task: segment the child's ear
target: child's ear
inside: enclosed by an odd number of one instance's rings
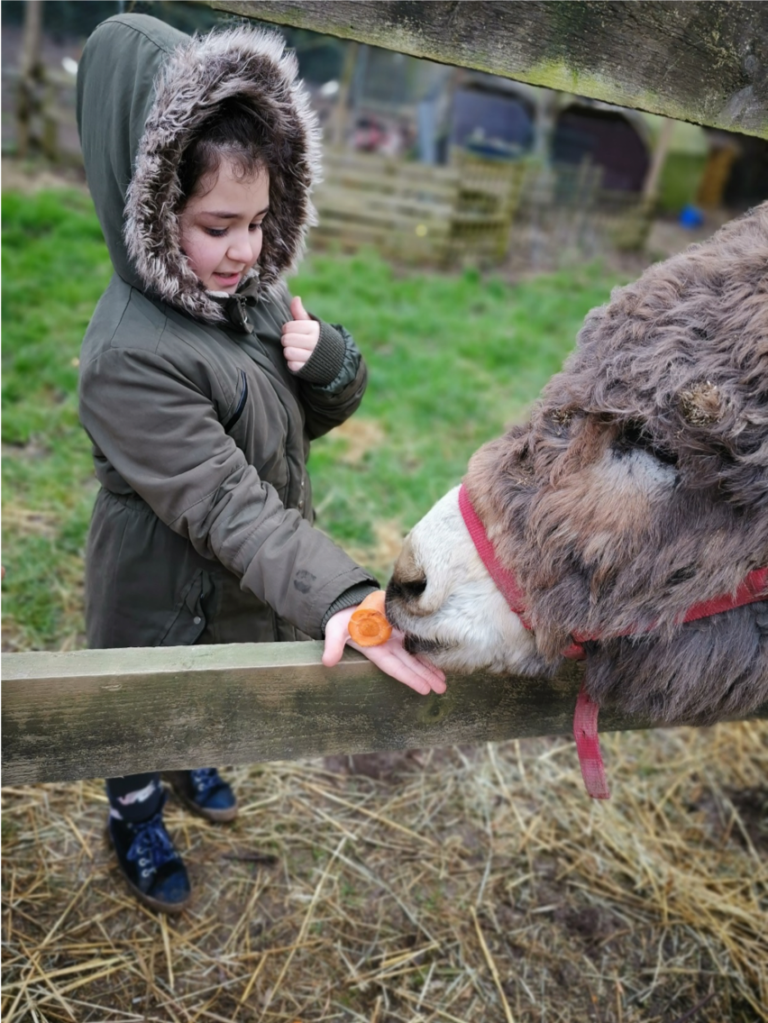
[[[304,308],[300,296],[295,296],[292,300],[290,305],[291,313],[295,321],[304,320],[311,320],[311,318]]]

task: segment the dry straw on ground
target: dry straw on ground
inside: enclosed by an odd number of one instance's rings
[[[243,810],[234,827],[213,827],[168,804],[167,821],[189,865],[197,897],[181,918],[158,917],[138,907],[127,893],[103,837],[105,800],[100,783],[52,784],[3,790],[3,1020],[10,1023],[74,1020],[83,1023],[302,1021],[556,1023],[670,1023],[768,1020],[768,933],[768,829],[765,780],[768,763],[768,722],[748,722],[717,727],[617,734],[603,738],[614,794],[608,805],[589,801],[582,788],[572,743],[564,739],[542,739],[420,753],[272,764],[234,770]]]

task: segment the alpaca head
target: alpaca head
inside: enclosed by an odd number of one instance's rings
[[[392,623],[406,633],[408,650],[421,654],[448,671],[528,672],[544,670],[545,658],[567,644],[567,627],[556,631],[554,650],[540,650],[534,633],[524,627],[483,564],[461,513],[457,487],[451,490],[418,522],[405,539],[387,590],[387,613]],[[510,502],[529,503],[541,514],[540,535],[559,551],[562,545],[581,546],[596,579],[611,576],[614,566],[636,557],[647,538],[647,527],[656,515],[661,522],[676,506],[677,472],[668,458],[653,453],[641,444],[628,445],[625,434],[603,425],[600,443],[593,443],[591,461],[582,465],[580,471],[555,485],[536,487],[536,501],[531,503],[532,489],[508,476]],[[500,457],[494,443],[476,453],[468,479],[477,481]],[[486,520],[488,536],[502,554],[509,543],[502,521]],[[557,583],[569,583],[568,574],[563,572]],[[548,632],[545,623],[538,635],[546,640]],[[505,445],[505,453],[515,449],[514,443]]]
[[[406,646],[412,653],[421,654],[445,670],[464,672],[485,668],[499,672],[532,670],[536,654],[533,636],[510,609],[482,563],[461,516],[456,487],[443,497],[414,528],[406,538],[387,589],[387,616],[395,626],[406,633]]]
[[[721,229],[713,238],[647,270],[637,282],[615,291],[608,304],[588,314],[573,354],[545,387],[528,420],[483,446],[472,458],[463,485],[502,566],[516,578],[533,632],[527,632],[486,571],[461,516],[457,489],[446,495],[408,534],[387,592],[387,614],[406,633],[408,647],[452,671],[541,672],[543,664],[554,665],[575,636],[590,637],[587,677],[592,696],[618,695],[625,708],[662,720],[710,721],[748,710],[768,698],[768,615],[762,602],[684,627],[681,620],[691,606],[733,592],[749,573],[768,564],[768,271],[768,203]]]

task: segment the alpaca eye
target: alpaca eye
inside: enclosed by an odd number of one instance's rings
[[[665,465],[676,466],[678,460],[676,454],[654,443],[645,428],[643,422],[631,421],[624,424],[621,433],[613,445],[614,452],[620,457],[630,455],[639,450],[643,450],[654,457],[658,461]]]

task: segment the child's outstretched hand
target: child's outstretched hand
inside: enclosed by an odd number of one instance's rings
[[[349,636],[348,623],[356,607],[350,607],[335,614],[327,623],[325,633],[325,646],[322,663],[329,668],[339,662],[346,644],[361,652],[384,672],[423,695],[433,692],[440,694],[446,691],[445,675],[440,669],[408,653],[403,647],[404,633],[394,628],[391,637],[383,644],[365,647],[358,646]]]
[[[281,340],[288,368],[295,373],[301,370],[312,354],[318,342],[320,331],[319,323],[311,318],[304,308],[300,297],[296,296],[292,299],[290,307],[291,313],[294,319],[283,324]]]

